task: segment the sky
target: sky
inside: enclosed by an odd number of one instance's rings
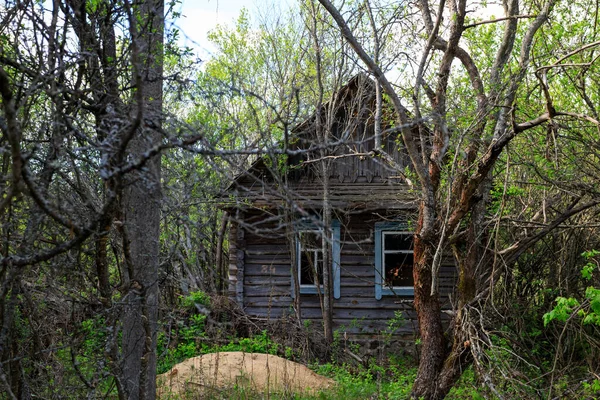
[[[195,50],[198,57],[202,60],[207,60],[216,49],[210,43],[207,38],[208,32],[220,24],[233,26],[243,7],[247,8],[251,16],[258,14],[258,9],[263,14],[278,9],[281,13],[291,8],[296,0],[182,0],[180,10],[183,16],[173,23],[181,30],[181,44],[190,47]],[[485,18],[493,14],[502,15],[502,9],[498,4],[498,0],[490,0],[488,6]]]
[[[173,23],[180,29],[182,36],[182,44],[190,47],[196,50],[200,59],[207,59],[215,49],[207,40],[207,33],[219,24],[232,25],[239,15],[242,8],[246,7],[252,16],[258,9],[277,6],[283,10],[287,9],[294,0],[183,0],[181,7],[182,17]]]

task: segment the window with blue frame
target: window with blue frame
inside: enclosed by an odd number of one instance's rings
[[[317,294],[318,290],[323,290],[323,272],[324,268],[323,237],[325,230],[322,226],[320,228],[317,223],[302,221],[296,225],[296,244],[295,248],[296,254],[296,266],[297,276],[295,276],[299,283],[300,294]],[[336,299],[340,297],[340,224],[338,220],[332,221],[331,234],[326,240],[326,243],[331,246],[332,254],[332,274],[333,294]],[[292,296],[295,297],[295,286],[292,280]]]
[[[414,295],[413,266],[414,261],[413,240],[413,233],[408,230],[406,224],[402,223],[387,222],[375,223],[375,289],[376,299],[380,299],[385,295],[391,295],[410,296]]]

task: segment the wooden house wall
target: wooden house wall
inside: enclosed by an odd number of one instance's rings
[[[394,317],[395,311],[402,311],[406,324],[394,334],[410,334],[416,331],[417,326],[416,317],[412,304],[412,297],[385,296],[380,300],[375,299],[374,237],[375,222],[381,221],[380,214],[364,213],[341,218],[341,295],[339,299],[334,299],[333,308],[334,327],[350,334],[376,334],[386,328],[388,320]],[[275,319],[287,314],[293,314],[291,291],[291,246],[285,236],[285,230],[280,223],[272,222],[272,228],[280,228],[267,234],[260,234],[268,231],[267,226],[262,226],[258,233],[248,229],[241,235],[239,226],[234,223],[230,232],[232,248],[230,271],[232,279],[230,288],[232,297],[236,297],[249,315]],[[445,308],[449,308],[449,295],[454,290],[455,276],[455,269],[449,256],[441,267],[440,290]],[[303,319],[314,321],[314,326],[320,326],[321,312],[318,296],[301,294],[301,314]],[[261,218],[259,212],[253,219],[246,215],[245,221]]]

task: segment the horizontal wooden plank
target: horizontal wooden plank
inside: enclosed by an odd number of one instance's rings
[[[267,309],[262,308],[246,307],[245,312],[250,315],[261,318],[266,318],[275,319],[280,318],[284,316],[290,315],[290,311],[289,307],[274,307]]]
[[[334,320],[340,321],[344,320],[368,323],[371,321],[389,321],[395,317],[395,310],[383,309],[374,310],[366,309],[341,309],[333,308],[333,316]],[[302,318],[315,319],[321,318],[322,312],[320,308],[315,308],[301,307]],[[417,319],[415,312],[403,312],[403,319],[408,321]]]
[[[341,286],[340,291],[341,289],[341,296],[344,297],[358,297],[356,298],[369,297],[374,296],[374,287],[353,287]]]
[[[385,299],[379,300],[373,299],[363,299],[362,301],[354,303],[355,300],[341,299],[335,299],[333,307],[342,311],[343,309],[350,310],[367,309],[372,310],[379,309],[384,310],[408,312],[414,310],[411,304],[401,304],[397,303],[397,299],[386,301]],[[245,297],[246,305],[258,308],[266,308],[271,306],[284,307],[291,304],[291,297],[280,296],[276,298],[254,297]],[[315,308],[320,310],[320,304],[315,297],[309,301],[302,296],[301,308]]]
[[[288,267],[291,263],[290,258],[282,255],[271,256],[257,255],[250,255],[245,258],[247,264],[260,264],[273,265],[273,264],[288,265]]]
[[[284,276],[268,275],[262,275],[254,276],[250,276],[246,275],[243,282],[247,285],[269,285],[269,286],[273,285],[278,286],[287,285],[291,287],[291,276],[288,274]]]
[[[263,251],[268,250],[287,251],[289,248],[287,241],[283,237],[280,241],[275,241],[268,243],[259,243],[247,245],[247,249],[250,250]]]
[[[363,243],[359,245],[353,245],[346,243],[341,245],[341,251],[344,255],[349,256],[360,256],[367,257],[372,256],[375,248],[367,243]]]
[[[279,297],[275,297],[271,298],[269,302],[262,302],[252,301],[252,298],[245,297],[244,304],[245,309],[246,313],[252,315],[249,310],[264,310],[272,308],[283,308],[288,309],[292,303],[291,297],[287,296],[283,296]]]
[[[247,232],[246,237],[246,242],[244,247],[247,248],[258,246],[273,244],[278,245],[286,245],[286,241],[285,236],[286,232],[284,230],[276,231],[272,227],[268,226],[263,226],[259,229],[264,233],[259,234]]]
[[[300,184],[292,183],[284,188],[274,186],[265,181],[247,181],[240,184],[236,196],[253,195],[272,198],[281,197],[282,194],[292,194],[297,197],[306,197],[322,199],[322,184],[313,184],[310,182],[299,182]],[[408,191],[406,185],[398,184],[376,183],[360,182],[356,183],[350,182],[338,182],[334,179],[330,181],[329,188],[332,196],[338,195],[359,196],[369,194],[375,194],[386,195],[392,198],[415,200],[415,196]],[[255,185],[255,187],[250,187],[250,185]]]
[[[264,275],[269,276],[291,276],[291,268],[289,264],[253,264],[246,264],[245,269],[245,276],[262,276]]]
[[[334,320],[334,329],[335,329],[348,335],[351,334],[359,335],[366,334],[372,334],[376,333],[380,334],[388,332],[392,334],[403,334],[414,333],[418,331],[418,324],[414,321],[407,322],[391,332],[388,331],[387,321],[377,321],[373,320],[366,322],[360,322],[344,321]]]
[[[246,275],[261,275],[290,276],[291,266],[289,263],[270,263],[256,262],[254,260],[250,263],[246,263],[245,268]],[[341,265],[341,279],[370,279],[374,280],[375,272],[374,266],[353,266]],[[441,285],[450,284],[456,280],[457,274],[450,270],[440,272],[440,281]]]
[[[341,275],[340,281],[340,285],[344,287],[370,287],[374,288],[375,281],[374,278],[374,274],[370,274],[372,275],[368,277],[361,277],[347,276]]]
[[[291,286],[286,284],[287,285],[273,285],[269,286],[255,285],[244,285],[244,295],[248,297],[257,296],[290,296],[291,292]]]
[[[333,306],[337,308],[374,309],[379,308],[397,310],[409,310],[413,309],[412,298],[408,297],[384,296],[379,300],[375,299],[374,291],[365,293],[366,297],[345,297],[343,296],[339,299],[334,299]],[[249,302],[258,307],[265,307],[274,302],[287,301],[291,301],[291,294],[271,296],[267,295],[245,296],[245,302]],[[301,301],[302,307],[315,307],[320,308],[319,300],[317,295],[301,295]],[[448,309],[450,305],[447,297],[443,296],[441,298],[444,309]]]
[[[375,267],[372,265],[353,265],[341,264],[340,269],[341,277],[356,278],[367,278],[371,277],[371,278],[375,276]]]
[[[245,255],[245,259],[249,262],[262,263],[285,263],[289,264],[291,259],[291,253],[258,253],[254,252],[254,253],[246,251]]]
[[[331,208],[336,209],[378,210],[382,209],[403,211],[414,207],[414,203],[410,201],[400,201],[396,198],[392,196],[387,197],[370,195],[366,195],[362,197],[356,196],[348,196],[346,199],[342,198],[330,197]],[[246,210],[250,209],[250,207],[257,208],[276,208],[288,206],[287,201],[281,200],[275,200],[258,196],[249,195],[239,199],[237,203],[223,204],[223,208],[228,209],[235,207],[239,207]],[[297,198],[296,202],[300,207],[307,208],[318,208],[322,207],[322,198],[314,196],[316,198]],[[378,197],[378,201],[373,201],[373,197]]]
[[[289,270],[282,273],[278,273],[273,271],[267,275],[266,273],[246,274],[244,280],[245,285],[248,289],[248,293],[254,294],[253,289],[254,286],[269,287],[273,286],[275,291],[280,291],[282,286],[290,287],[291,283],[291,278]],[[375,287],[374,279],[366,278],[355,278],[341,277],[341,296],[345,297],[350,296],[366,297],[374,293]],[[445,295],[454,291],[455,287],[455,281],[450,278],[441,278],[439,281],[439,288],[441,293]]]
[[[371,203],[375,207],[383,207],[374,200],[386,200],[402,205],[403,209],[407,210],[415,207],[414,197],[409,194],[387,190],[386,188],[375,188],[365,190],[364,188],[356,187],[354,191],[348,190],[341,190],[333,188],[330,192],[329,200],[339,200],[346,199],[352,201],[366,201]],[[224,205],[232,205],[236,204],[240,206],[248,205],[248,200],[261,200],[272,204],[278,202],[285,203],[285,199],[277,193],[264,194],[257,190],[239,191],[237,200],[224,201]],[[296,201],[300,202],[309,200],[316,201],[322,204],[322,190],[307,188],[289,191]]]
[[[275,273],[289,273],[291,270],[291,261],[278,259],[276,260],[270,260],[262,258],[254,258],[256,259],[246,260],[246,274],[251,274]],[[340,267],[341,271],[341,278],[366,278],[375,276],[375,269],[374,265],[350,265],[342,262]],[[447,269],[443,267],[440,271],[440,279],[454,279],[458,276],[456,271],[453,267]]]
[[[363,251],[350,252],[342,249],[340,253],[341,259],[342,264],[359,265],[370,265],[374,264],[375,253],[371,250]]]

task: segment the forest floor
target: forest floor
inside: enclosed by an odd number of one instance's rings
[[[335,381],[317,374],[305,366],[274,355],[239,352],[219,352],[192,358],[176,365],[167,372],[158,376],[158,396],[163,399],[187,397],[189,394],[195,398],[200,395],[204,398],[212,397],[211,393],[221,393],[227,389],[244,390],[261,393],[315,394],[321,390],[325,390],[335,385]]]

